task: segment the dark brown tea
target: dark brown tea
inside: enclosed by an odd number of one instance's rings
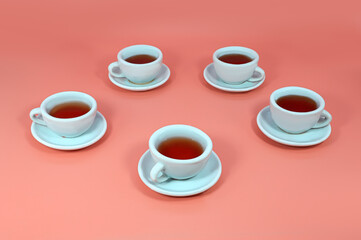
[[[226,63],[233,64],[244,64],[252,61],[253,59],[246,55],[240,54],[226,54],[221,56],[217,59]]]
[[[203,148],[200,143],[189,138],[181,137],[174,137],[168,139],[164,141],[159,145],[157,150],[162,154],[170,158],[177,159],[182,159],[182,160],[195,158],[199,156],[204,152]]]
[[[295,112],[307,112],[315,110],[318,108],[317,103],[312,99],[304,96],[294,95],[287,95],[281,97],[276,100],[276,103],[281,107],[287,110]]]
[[[139,54],[141,55],[135,55],[127,58],[124,60],[130,63],[137,64],[144,64],[152,62],[156,60],[157,58],[153,56],[144,54]]]
[[[82,102],[76,101],[72,101],[74,102],[68,102],[57,105],[53,108],[51,110],[49,113],[52,116],[58,118],[73,118],[81,116],[85,114],[90,111],[91,108],[86,104]]]

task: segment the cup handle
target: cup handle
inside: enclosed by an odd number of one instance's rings
[[[321,128],[326,126],[331,122],[332,118],[331,114],[325,110],[324,109],[319,120],[312,128]]]
[[[258,67],[257,67],[254,72],[251,78],[246,81],[251,82],[257,82],[261,81],[264,77],[265,76],[265,72]]]
[[[32,121],[38,124],[46,126],[46,124],[44,120],[43,119],[40,108],[34,108],[36,109],[32,109],[30,113],[30,117]]]
[[[109,72],[112,76],[121,78],[126,76],[122,73],[120,68],[118,62],[114,62],[112,63],[108,66],[108,68]]]
[[[160,162],[157,162],[153,167],[150,172],[150,177],[152,181],[156,183],[160,183],[165,181],[169,179],[169,177],[165,175],[163,171],[164,169],[164,164]],[[162,175],[158,177],[159,173],[162,173]]]

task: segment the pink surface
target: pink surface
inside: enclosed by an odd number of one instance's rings
[[[360,119],[361,31],[360,2],[356,0],[334,1],[236,1],[122,1],[24,1],[3,0],[0,4],[0,63],[2,116],[1,120],[0,201],[0,239],[68,240],[165,239],[361,239],[361,176]],[[219,181],[212,189],[198,196],[186,198],[174,198],[161,195],[150,190],[139,179],[137,171],[138,160],[147,149],[148,139],[157,128],[174,123],[190,124],[203,130],[212,138],[215,151],[221,159],[224,170]],[[35,141],[30,132],[29,110],[38,106],[45,97],[64,90],[83,91],[93,96],[98,102],[99,110],[107,119],[109,128],[103,139],[91,147],[78,151],[66,152],[50,149]],[[269,94],[276,89],[291,85],[307,87],[321,94],[326,101],[326,108],[333,116],[331,137],[319,146],[305,148],[291,148],[271,141],[260,132],[256,124],[257,113],[268,104]],[[164,61],[171,70],[171,78],[163,87],[147,92],[139,93],[123,90],[113,85],[107,77],[107,65],[116,59],[117,52],[123,47],[139,43],[155,45],[164,52]],[[249,93],[234,94],[222,92],[209,86],[203,79],[203,69],[211,62],[213,50],[228,45],[240,45],[255,49],[260,55],[259,65],[266,71],[267,79],[261,87]]]

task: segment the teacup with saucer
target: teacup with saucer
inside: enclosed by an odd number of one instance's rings
[[[318,144],[326,140],[331,135],[331,128],[330,123],[332,119],[331,114],[324,110],[325,102],[321,96],[315,92],[306,88],[296,87],[287,87],[276,90],[272,93],[270,99],[270,105],[261,110],[257,117],[257,123],[259,128],[266,136],[275,141],[286,145],[295,146],[310,146]]]
[[[96,142],[105,134],[107,127],[107,122],[101,113],[97,111],[97,104],[94,98],[87,94],[80,92],[68,91],[54,94],[46,98],[41,104],[40,108],[33,109],[30,113],[30,117],[33,122],[31,127],[31,131],[34,138],[41,143],[51,148],[62,150],[74,150],[86,147]]]
[[[233,92],[246,92],[254,89],[260,86],[265,81],[265,72],[258,66],[259,56],[254,50],[248,48],[236,46],[232,46],[230,47],[226,47],[216,50],[213,55],[213,62],[206,67],[203,74],[206,81],[214,87],[224,91]]]
[[[168,67],[163,62],[163,55],[159,48],[148,45],[132,45],[121,50],[117,56],[119,61],[111,63],[108,67],[109,72],[108,76],[112,83],[121,88],[133,91],[146,91],[161,86],[169,79],[170,71]]]
[[[165,195],[174,196],[191,196],[205,191],[214,185],[219,179],[222,170],[221,163],[218,157],[212,150],[212,142],[206,134],[197,128],[187,125],[169,125],[158,130],[152,135],[149,141],[149,150],[146,151],[141,158],[138,165],[138,172],[141,179],[148,187],[157,192]],[[201,147],[202,151],[197,153],[197,155],[193,155],[195,153],[193,144],[197,144]],[[187,157],[192,156],[192,159]]]

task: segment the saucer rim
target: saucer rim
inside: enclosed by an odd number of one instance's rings
[[[210,157],[214,157],[218,164],[218,171],[216,176],[207,184],[198,189],[191,191],[177,192],[165,190],[161,188],[158,187],[157,184],[151,184],[151,182],[145,177],[145,173],[142,169],[142,164],[146,158],[146,155],[149,154],[151,159],[151,157],[150,150],[148,149],[141,157],[138,163],[138,174],[141,180],[147,187],[156,192],[167,196],[178,197],[183,197],[196,195],[206,191],[215,185],[218,181],[221,175],[222,171],[222,165],[220,159],[216,153],[212,150],[212,156]],[[184,180],[182,181],[186,181],[188,180]]]
[[[211,63],[207,65],[203,72],[203,76],[206,82],[215,88],[223,91],[230,92],[247,92],[255,89],[262,85],[266,78],[266,73],[263,78],[263,79],[258,82],[254,86],[246,88],[234,89],[236,88],[229,88],[218,85],[209,80],[206,76],[206,74],[207,70],[215,63]],[[264,72],[265,72],[261,67],[257,66],[257,68],[259,68]],[[237,86],[237,84],[233,85],[236,86]],[[230,83],[229,85],[231,86]],[[241,85],[243,84],[238,84]],[[217,81],[219,81],[218,79]],[[227,84],[226,82],[225,84]]]
[[[258,113],[257,118],[257,124],[262,133],[272,140],[279,143],[290,146],[303,147],[316,145],[321,143],[328,139],[331,134],[332,129],[330,124],[329,124],[323,128],[325,128],[329,129],[326,134],[325,136],[318,140],[306,142],[303,143],[286,140],[281,139],[271,134],[262,126],[261,121],[261,114],[264,110],[265,111],[271,107],[269,105],[265,107]],[[307,131],[312,131],[312,129],[311,129]],[[289,134],[285,132],[284,132],[284,134]]]
[[[108,77],[111,82],[115,85],[123,89],[125,89],[131,91],[146,91],[151,90],[158,87],[162,85],[168,81],[170,77],[170,71],[169,67],[165,64],[163,62],[162,67],[164,66],[166,69],[167,76],[164,79],[157,83],[153,85],[147,85],[147,83],[143,85],[135,87],[129,86],[127,86],[116,81],[114,77],[108,71]]]
[[[88,146],[92,145],[98,141],[103,137],[106,132],[107,128],[107,122],[104,116],[98,111],[97,112],[97,116],[99,113],[99,115],[104,123],[103,129],[101,133],[94,138],[88,142],[81,144],[80,144],[69,146],[55,145],[57,144],[50,143],[44,140],[38,135],[36,129],[35,131],[35,126],[40,124],[38,124],[33,122],[31,126],[31,132],[34,138],[40,143],[50,148],[56,149],[59,150],[65,150],[67,151],[76,150],[88,147]]]

